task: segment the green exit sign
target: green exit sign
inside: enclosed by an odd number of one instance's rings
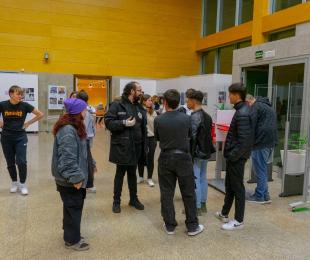
[[[262,59],[264,56],[264,51],[260,50],[261,51],[256,51],[255,54],[255,59]]]

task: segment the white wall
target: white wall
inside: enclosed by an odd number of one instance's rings
[[[123,89],[127,83],[132,82],[130,81],[135,81],[139,82],[142,87],[143,92],[152,96],[156,94],[157,92],[156,90],[157,82],[156,80],[148,79],[143,79],[125,78],[121,78],[120,81],[120,86],[119,90],[120,96],[123,91]]]
[[[216,107],[218,99],[218,91],[226,91],[226,100],[228,100],[228,88],[232,81],[232,75],[210,74],[206,75],[202,75],[182,77],[169,79],[157,80],[157,93],[162,93],[169,89],[173,88],[178,90],[180,92],[185,92],[187,89],[192,88],[208,93],[208,105],[204,109],[215,119]]]

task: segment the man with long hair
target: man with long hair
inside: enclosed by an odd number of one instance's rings
[[[114,101],[111,105],[104,118],[106,127],[111,133],[110,157],[109,158],[110,162],[116,164],[116,173],[114,181],[114,198],[112,209],[114,213],[121,213],[121,196],[124,176],[127,171],[127,177],[130,196],[129,205],[139,210],[144,210],[144,205],[139,200],[137,196],[137,182],[136,171],[138,162],[142,154],[146,140],[146,116],[145,111],[139,102],[142,91],[139,82],[130,82],[124,87],[123,94],[120,101]]]

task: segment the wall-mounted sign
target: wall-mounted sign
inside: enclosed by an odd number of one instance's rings
[[[255,57],[256,61],[258,59],[262,59],[271,58],[275,57],[275,50],[268,51],[258,50],[260,51],[256,51],[255,53]]]
[[[264,51],[260,50],[258,51],[256,51],[255,54],[255,59],[262,59],[264,56]]]
[[[64,101],[66,98],[66,88],[65,86],[49,85],[48,88],[49,88],[48,97],[48,109],[53,110],[59,110],[63,109],[64,105]]]

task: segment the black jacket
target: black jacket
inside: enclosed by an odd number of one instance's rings
[[[130,102],[127,97],[123,95],[121,100],[112,103],[109,109],[104,118],[105,124],[107,128],[111,133],[111,137],[110,154],[109,158],[110,162],[117,164],[124,165],[137,165],[140,158],[137,157],[135,150],[136,142],[134,139],[134,135],[135,127],[125,127],[125,120],[131,117],[135,117],[135,109],[141,120],[142,140],[141,139],[142,147],[142,153],[144,153],[146,142],[147,131],[146,128],[146,113],[142,106],[138,102],[132,103]]]
[[[258,97],[254,103],[251,108],[251,116],[253,125],[254,133],[254,142],[253,149],[256,150],[266,148],[273,148],[277,143],[278,136],[277,135],[277,118],[276,113],[272,107],[271,103],[270,103],[268,98]]]
[[[206,160],[210,158],[211,154],[215,152],[215,150],[213,146],[211,133],[212,125],[212,119],[206,112],[201,109],[200,110],[192,112],[191,117],[191,126],[192,130],[191,139],[191,154],[193,158],[203,159]]]
[[[228,133],[226,139],[224,151],[224,156],[227,160],[232,161],[236,161],[240,159],[248,159],[250,155],[252,149],[253,141],[253,129],[251,121],[251,114],[250,107],[244,102],[238,102],[234,107],[236,111],[232,119]]]

